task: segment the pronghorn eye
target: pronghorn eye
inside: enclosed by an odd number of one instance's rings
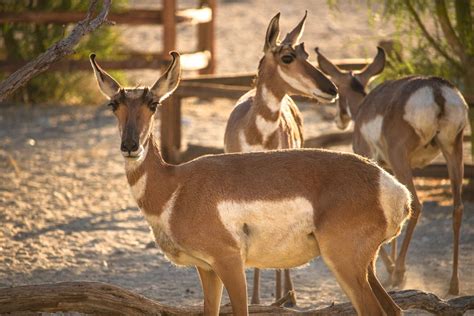
[[[154,110],[155,112],[159,104],[159,102],[153,101],[155,102],[151,102],[149,105],[150,110],[154,112]]]
[[[290,55],[285,55],[281,57],[281,58],[283,62],[283,63],[287,64],[291,64],[289,63],[293,62],[294,58],[294,56]]]
[[[112,103],[111,101],[108,105],[110,108],[111,106],[112,111],[116,111],[118,107],[118,103],[114,101]]]

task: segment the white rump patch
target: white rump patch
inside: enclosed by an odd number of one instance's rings
[[[442,90],[442,94],[446,101],[445,104],[445,117],[443,119],[448,121],[450,125],[457,127],[458,131],[466,125],[467,121],[467,117],[468,111],[467,104],[463,97],[458,90],[444,85],[441,89]]]
[[[386,236],[387,239],[391,239],[399,233],[399,229],[403,223],[407,218],[406,207],[411,204],[411,195],[407,188],[403,185],[394,177],[384,170],[380,169],[379,192],[379,199],[388,224]]]
[[[319,254],[318,245],[313,233],[314,225],[313,207],[310,201],[302,197],[297,197],[273,201],[258,200],[249,202],[239,201],[219,201],[217,208],[221,221],[237,242],[240,247],[247,266],[263,268],[288,268],[303,265]]]
[[[420,138],[422,144],[425,144],[432,140],[438,129],[438,116],[440,112],[440,108],[435,102],[432,87],[426,86],[415,91],[410,97],[404,107],[405,112],[403,117],[414,129],[417,134]]]
[[[375,118],[361,125],[360,129],[362,136],[366,141],[371,148],[372,156],[371,158],[375,160],[380,159],[384,160],[382,151],[378,149],[380,149],[380,144],[382,132],[383,116],[378,114]]]

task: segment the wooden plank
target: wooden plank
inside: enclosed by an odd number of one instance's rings
[[[178,158],[176,156],[180,148],[181,132],[180,112],[181,114],[180,104],[178,95],[173,95],[163,103],[161,114],[161,149],[163,157],[167,162],[174,163]],[[163,0],[163,52],[162,59],[170,61],[171,59],[169,52],[176,49],[176,21],[175,17],[176,7],[176,0]],[[179,138],[179,142],[175,141]]]
[[[208,8],[211,10],[211,18],[208,22],[204,23],[198,25],[197,36],[198,34],[197,51],[208,51],[210,55],[210,59],[207,66],[199,71],[200,74],[211,74],[215,72],[215,40],[214,38],[215,20],[212,16],[216,16],[216,0],[200,0],[200,8]]]
[[[234,86],[218,84],[203,84],[195,82],[189,82],[183,81],[178,88],[175,93],[181,97],[192,97],[211,98],[209,97],[221,98],[238,99],[250,89],[245,86]]]
[[[122,55],[129,57],[122,60],[102,60],[99,55],[101,66],[107,69],[117,69],[121,70],[136,69],[160,69],[169,64],[169,56],[167,55],[165,61],[163,58],[163,53],[132,53]],[[182,71],[189,71],[201,69],[197,66],[201,65],[201,68],[206,67],[208,63],[208,55],[201,52],[190,52],[181,54],[182,64]],[[91,70],[90,61],[86,60],[80,60],[66,59],[52,65],[49,69],[51,71],[64,71]],[[0,60],[0,67],[1,71],[9,72],[13,72],[25,65],[27,61],[18,61]]]
[[[252,86],[253,81],[255,77],[255,73],[251,72],[246,73],[228,74],[221,75],[223,74],[217,75],[204,75],[194,76],[183,78],[182,82],[193,82],[207,84],[217,84],[228,85],[245,86],[249,87]]]
[[[59,11],[51,12],[41,12],[26,11],[17,13],[9,12],[0,12],[0,24],[5,23],[41,23],[64,24],[75,23],[83,19],[86,13],[84,12]],[[118,24],[138,25],[149,24],[163,24],[163,10],[159,9],[131,9],[123,12],[110,13],[107,19]],[[209,8],[201,9],[185,9],[175,12],[175,19],[176,23],[202,23],[208,21],[209,12]]]

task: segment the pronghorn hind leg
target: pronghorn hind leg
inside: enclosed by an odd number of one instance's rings
[[[233,315],[238,316],[248,316],[247,295],[247,288],[244,264],[239,252],[225,255],[224,254],[214,262],[213,267],[214,270],[222,281],[228,293],[232,305]]]
[[[395,265],[393,260],[392,259],[388,254],[383,245],[380,248],[380,256],[386,268],[388,275],[391,276],[394,270]]]
[[[456,137],[454,143],[450,143],[449,141],[444,142],[441,137],[436,140],[446,160],[450,179],[453,198],[453,267],[449,291],[448,293],[454,295],[459,295],[459,289],[458,262],[459,251],[460,231],[463,213],[462,192],[462,182],[464,173],[463,156],[463,146],[462,142],[463,136],[463,131],[460,131]]]
[[[405,149],[395,149],[388,152],[389,156],[389,160],[393,173],[398,180],[407,187],[411,194],[413,199],[412,202],[412,215],[409,221],[399,254],[395,263],[395,269],[392,275],[392,286],[402,286],[405,281],[405,273],[406,269],[405,265],[408,248],[416,226],[419,217],[421,213],[422,207],[417,195],[413,179],[413,175]]]
[[[320,233],[318,241],[322,257],[328,267],[333,273],[342,289],[349,298],[353,305],[359,315],[364,315],[371,316],[375,315],[380,316],[385,314],[377,298],[368,281],[368,266],[375,258],[378,246],[374,238],[365,238],[362,246],[359,240],[342,240],[336,237],[328,236],[324,233]],[[341,247],[334,247],[335,243]]]
[[[368,280],[371,287],[378,300],[385,312],[387,316],[397,316],[402,315],[402,310],[393,300],[388,294],[380,283],[375,273],[375,260],[369,264],[368,269]]]
[[[397,253],[397,238],[394,238],[391,242],[391,259],[394,263],[396,261]]]
[[[220,305],[222,295],[223,285],[221,281],[215,272],[211,270],[206,270],[202,268],[197,267],[203,291],[204,297],[204,315],[213,315],[211,316],[219,315]]]
[[[251,304],[260,304],[260,269],[256,268],[254,270],[253,286],[252,293]]]

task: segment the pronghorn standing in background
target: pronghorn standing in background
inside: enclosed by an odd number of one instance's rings
[[[300,22],[284,39],[280,44],[279,39],[279,22],[280,12],[270,22],[266,34],[264,49],[264,55],[260,61],[256,81],[256,87],[241,97],[231,114],[226,127],[224,142],[224,149],[226,153],[239,152],[249,152],[282,149],[301,148],[303,144],[302,117],[296,105],[289,95],[303,95],[313,97],[325,103],[334,101],[337,97],[337,89],[329,79],[307,61],[308,55],[304,48],[304,44],[298,42],[303,32],[307,13]],[[255,268],[253,292],[251,304],[260,304],[259,289],[260,270]],[[284,293],[294,289],[290,275],[290,271],[286,268],[284,280]],[[277,269],[275,298],[279,299],[281,295],[281,271]],[[292,304],[296,304],[294,295]]]
[[[125,161],[126,176],[135,200],[153,231],[157,243],[167,258],[178,265],[195,266],[199,274],[204,295],[204,315],[219,315],[223,284],[229,294],[234,316],[248,316],[245,266],[275,269],[290,268],[302,265],[318,256],[322,257],[351,301],[359,315],[401,315],[401,310],[381,286],[374,271],[374,264],[378,250],[382,244],[398,235],[404,222],[409,217],[411,200],[408,190],[391,175],[367,159],[353,154],[308,149],[214,155],[208,155],[180,165],[168,165],[163,159],[154,136],[154,118],[158,105],[177,88],[180,76],[179,55],[172,51],[173,61],[168,69],[151,88],[123,88],[95,62],[95,55],[91,55],[91,61],[100,89],[106,96],[117,120],[121,141],[120,149]]]
[[[320,68],[331,77],[338,87],[340,95],[336,120],[338,127],[345,129],[352,118],[354,125],[353,147],[354,152],[373,159],[392,170],[397,179],[408,187],[413,197],[413,213],[399,255],[396,259],[391,278],[393,285],[399,285],[404,281],[406,253],[422,207],[417,196],[413,180],[412,168],[420,168],[426,166],[441,152],[446,159],[452,190],[454,211],[453,216],[454,245],[453,254],[453,267],[449,290],[450,294],[459,295],[458,259],[460,231],[463,209],[461,196],[464,167],[463,162],[463,132],[467,122],[467,105],[459,90],[443,78],[433,77],[412,76],[382,83],[366,95],[365,88],[369,80],[383,70],[385,63],[385,51],[379,47],[374,61],[359,73],[342,71],[316,49]]]

